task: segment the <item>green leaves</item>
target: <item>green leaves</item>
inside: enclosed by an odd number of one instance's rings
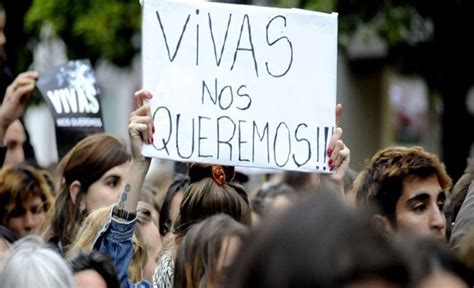
[[[37,33],[43,23],[50,22],[58,35],[65,41],[68,48],[69,58],[88,58],[94,61],[99,58],[105,58],[121,66],[128,66],[133,56],[139,49],[132,44],[131,39],[140,32],[141,16],[141,8],[137,0],[83,0],[79,1],[69,0],[35,0],[27,14],[25,24],[27,30]]]
[[[420,42],[427,41],[432,37],[431,20],[422,17],[410,3],[406,1],[395,4],[391,1],[367,0],[271,0],[271,4],[280,7],[294,7],[323,12],[339,12],[339,43],[343,48],[347,48],[359,27],[364,26],[385,41],[389,47],[395,47],[401,44],[406,44],[415,45]]]

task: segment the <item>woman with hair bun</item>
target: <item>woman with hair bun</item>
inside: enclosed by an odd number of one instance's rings
[[[184,236],[189,229],[193,224],[213,215],[221,213],[227,214],[242,224],[251,225],[251,213],[247,193],[241,185],[231,182],[235,174],[234,167],[228,166],[215,165],[195,163],[190,163],[189,170],[190,184],[184,194],[174,232],[178,237]]]
[[[173,280],[174,264],[177,250],[182,239],[191,228],[195,224],[207,218],[217,214],[226,214],[230,216],[235,220],[245,225],[250,226],[251,222],[251,213],[247,193],[241,185],[232,182],[235,174],[234,166],[227,166],[195,163],[190,163],[188,171],[190,180],[190,184],[185,191],[173,232],[175,235],[175,241],[167,244],[162,252],[154,277],[153,282],[153,287],[173,287]]]
[[[235,220],[245,225],[251,225],[251,212],[246,191],[242,186],[232,183],[235,168],[221,165],[201,164],[194,163],[189,165],[189,172],[190,184],[185,190],[178,217],[172,230],[176,236],[175,240],[170,243],[164,243],[164,248],[154,275],[153,287],[173,287],[174,260],[177,248],[182,238],[193,225],[211,216],[218,214],[227,214]],[[99,236],[94,247],[98,247],[111,258],[117,267],[127,267],[133,253],[131,239],[136,221],[136,207],[144,180],[150,165],[151,159],[141,154],[143,143],[152,144],[154,128],[150,108],[145,102],[153,97],[150,92],[140,89],[135,95],[136,110],[130,114],[128,129],[132,151],[132,158],[130,171],[127,175],[126,184],[118,202],[113,209],[112,217]],[[343,132],[338,127],[329,146],[332,152],[333,165],[336,170],[335,176],[343,176],[349,161],[349,151],[339,139]],[[122,287],[134,287],[128,280],[127,269],[117,269]]]

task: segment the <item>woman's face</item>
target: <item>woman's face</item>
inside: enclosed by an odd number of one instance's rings
[[[86,210],[89,213],[99,208],[112,205],[116,203],[119,199],[120,195],[124,188],[126,179],[125,179],[130,167],[130,160],[120,165],[114,167],[105,172],[103,176],[88,187],[89,188],[85,196],[85,200]]]
[[[181,202],[182,202],[184,193],[182,191],[178,191],[174,196],[171,201],[169,213],[168,213],[170,221],[170,225],[168,233],[164,234],[162,239],[162,243],[167,243],[173,239],[174,235],[171,230],[174,226],[176,222],[177,216],[178,218]]]

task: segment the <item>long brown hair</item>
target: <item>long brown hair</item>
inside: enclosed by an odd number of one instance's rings
[[[242,240],[246,237],[248,230],[245,226],[237,222],[229,216],[224,214],[219,214],[208,218],[200,223],[193,226],[185,236],[178,250],[176,259],[174,285],[175,288],[211,287],[217,287],[222,277],[223,271],[218,271],[218,258],[225,241],[230,237],[236,237]]]
[[[190,184],[184,193],[183,200],[180,207],[180,212],[176,222],[174,233],[179,236],[184,236],[192,225],[210,216],[221,213],[225,213],[233,218],[237,221],[246,225],[250,225],[251,221],[251,212],[247,194],[245,190],[241,185],[231,182],[233,175],[233,167],[225,166],[220,166],[223,170],[225,174],[225,183],[218,183],[213,176],[212,171],[213,165],[207,164],[192,163],[189,167]]]
[[[64,156],[59,165],[59,169],[61,181],[59,192],[50,216],[49,226],[44,229],[44,237],[47,242],[58,242],[65,248],[72,242],[87,211],[80,211],[80,206],[73,203],[80,203],[91,185],[98,180],[109,170],[114,167],[122,164],[131,159],[125,143],[117,138],[109,134],[100,133],[88,136],[79,142]],[[70,197],[69,188],[72,183],[77,180],[81,184],[79,193],[77,193],[75,201]]]

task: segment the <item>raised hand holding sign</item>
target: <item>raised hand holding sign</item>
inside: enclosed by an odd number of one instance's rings
[[[283,9],[210,3],[197,4],[149,0],[144,2],[143,23],[143,67],[144,89],[150,90],[155,97],[149,102],[156,131],[152,145],[146,145],[143,151],[146,156],[186,161],[307,171],[329,172],[327,149],[335,128],[334,109],[336,102],[337,38],[337,15],[291,9]]]

